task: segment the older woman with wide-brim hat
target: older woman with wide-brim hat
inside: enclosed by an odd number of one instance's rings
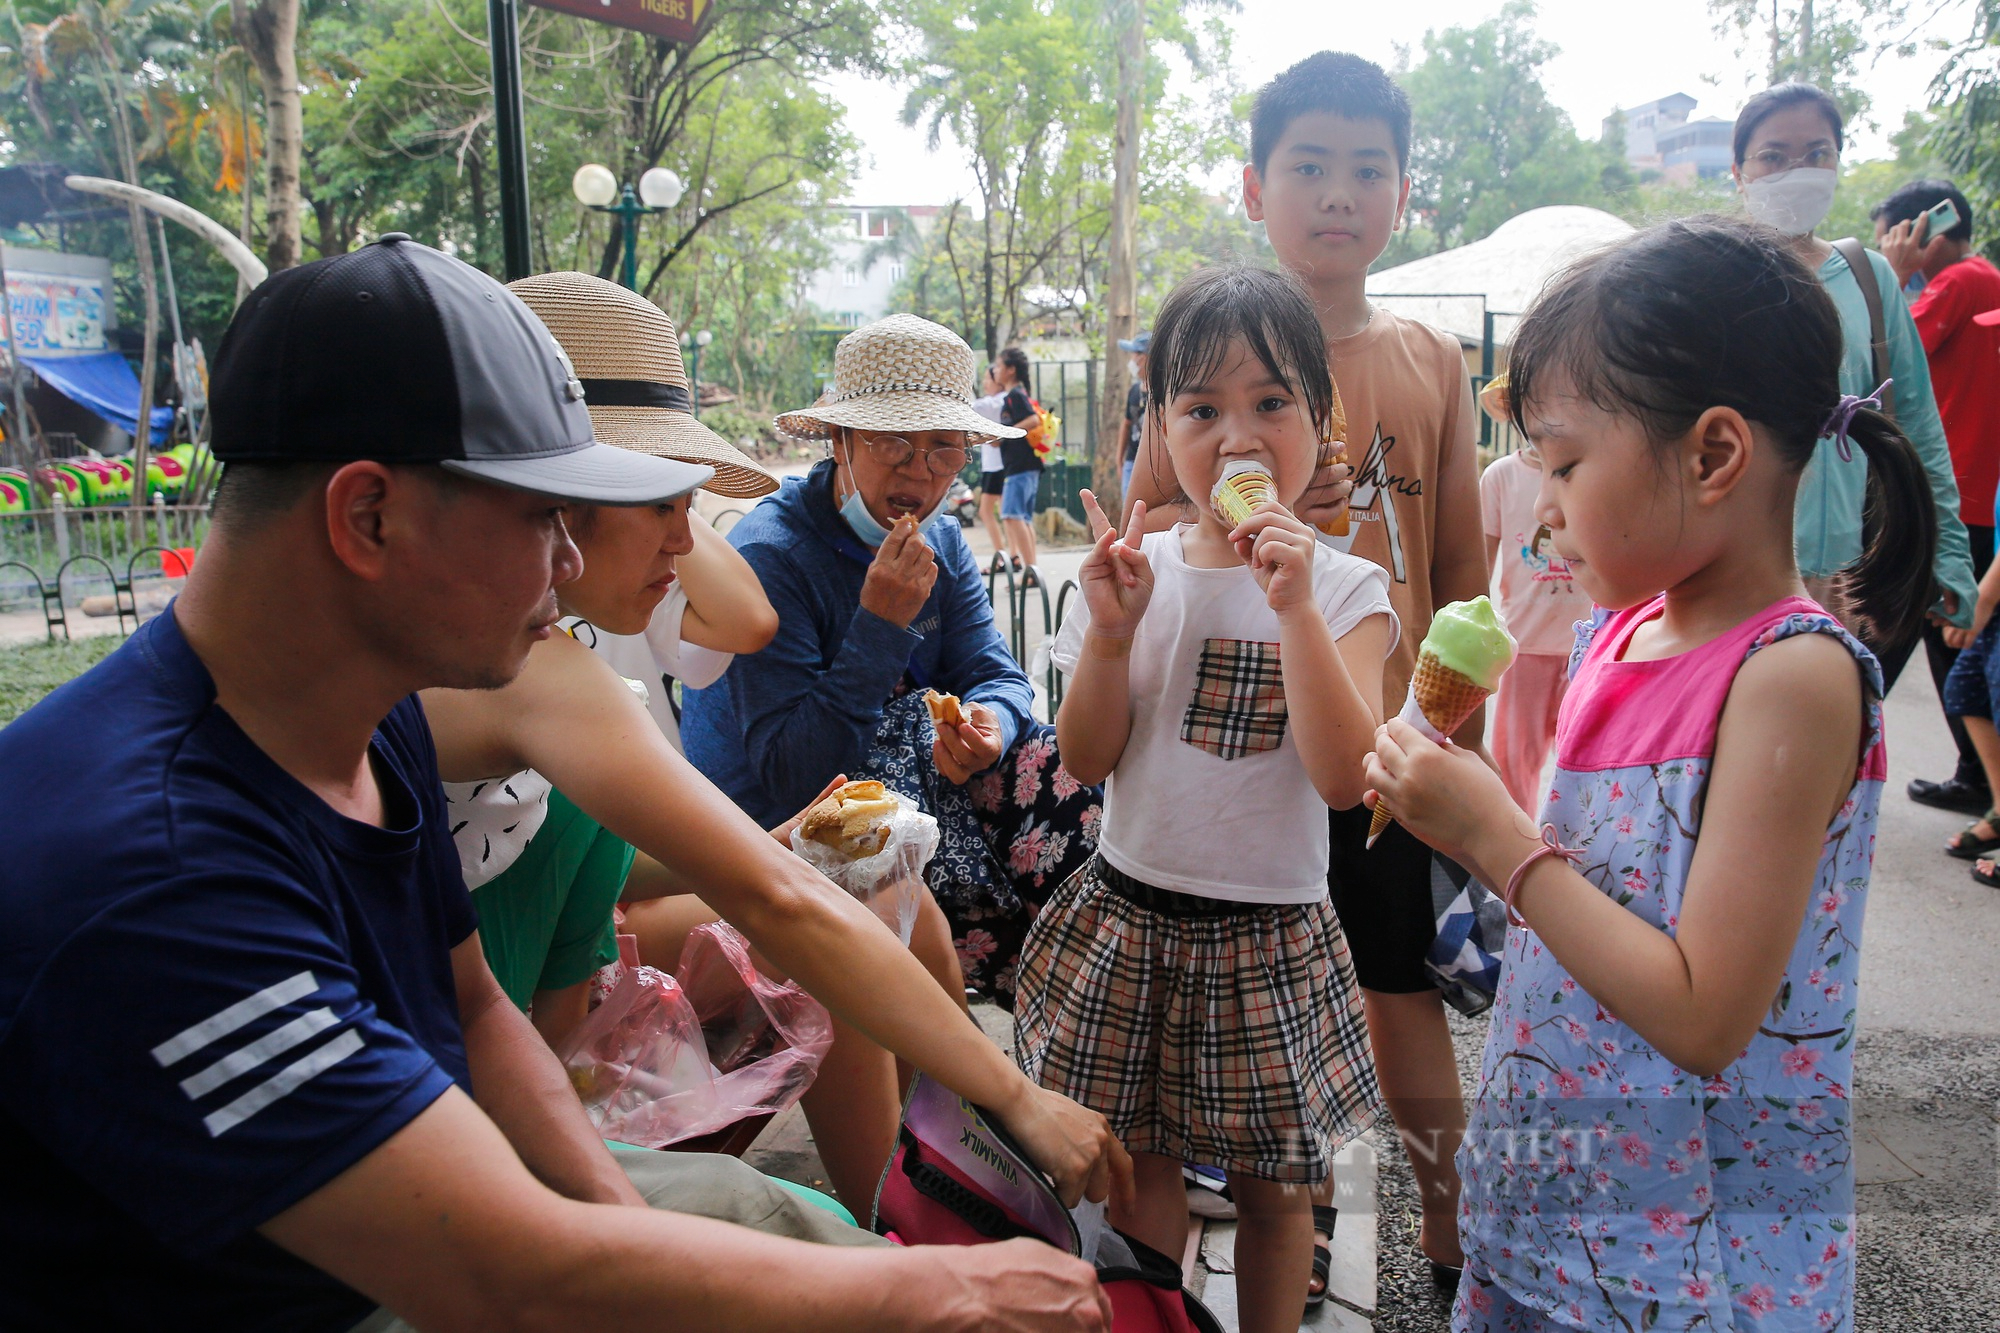
[[[833,386],[819,402],[777,418],[780,431],[828,444],[829,456],[748,514],[728,536],[756,572],[779,615],[779,632],[763,652],[739,660],[716,686],[686,694],[683,739],[695,764],[761,822],[783,818],[837,773],[882,780],[939,819],[941,840],[926,879],[948,918],[968,985],[1010,1004],[1020,941],[1038,903],[1094,851],[1102,795],[1061,770],[1052,728],[1032,717],[1032,685],[998,633],[984,583],[955,518],[940,513],[951,483],[981,440],[1022,433],[981,416],[971,405],[977,365],[964,340],[929,320],[896,314],[852,332],[836,347]],[[923,700],[927,689],[959,697],[968,720],[935,726]]]

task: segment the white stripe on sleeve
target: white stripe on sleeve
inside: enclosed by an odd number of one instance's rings
[[[180,1087],[190,1099],[196,1099],[251,1071],[336,1024],[338,1020],[329,1008],[320,1007],[309,1011],[181,1082]]]
[[[168,1067],[265,1015],[314,992],[319,986],[310,970],[295,974],[221,1010],[153,1048],[150,1054],[162,1068]]]
[[[204,1117],[204,1123],[212,1137],[217,1137],[285,1097],[316,1076],[362,1049],[363,1041],[358,1031],[351,1028],[218,1110]]]

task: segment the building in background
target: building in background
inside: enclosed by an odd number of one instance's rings
[[[906,276],[907,265],[919,251],[918,240],[946,210],[938,206],[841,205],[831,240],[829,264],[807,277],[801,294],[804,302],[822,313],[833,327],[853,328],[891,314],[893,292]],[[906,229],[914,229],[916,235],[906,235]]]
[[[1631,108],[1617,111],[1603,121],[1602,138],[1609,141],[1622,126],[1626,161],[1637,171],[1664,171],[1665,164],[1660,143],[1661,135],[1686,124],[1690,114],[1697,104],[1697,99],[1683,93],[1676,93]]]
[[[1727,175],[1732,164],[1734,126],[1733,121],[1707,116],[1659,131],[1655,141],[1660,155],[1662,176],[1669,180],[1683,182],[1696,179],[1713,179]]]

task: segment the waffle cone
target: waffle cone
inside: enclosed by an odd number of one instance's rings
[[[1325,448],[1330,452],[1327,461],[1343,463],[1347,461],[1348,422],[1338,384],[1334,383],[1331,405],[1331,416]],[[1350,530],[1350,512],[1344,508],[1339,515],[1327,523],[1319,525],[1319,531],[1331,536],[1347,536]]]
[[[1411,683],[1411,695],[1428,723],[1447,738],[1456,733],[1491,692],[1458,672],[1447,667],[1431,652],[1423,652]],[[1378,799],[1372,815],[1367,841],[1371,846],[1395,817],[1386,800]]]
[[[1240,472],[1219,484],[1214,494],[1214,505],[1219,515],[1232,526],[1239,525],[1248,520],[1255,508],[1273,499],[1270,478],[1259,472]]]

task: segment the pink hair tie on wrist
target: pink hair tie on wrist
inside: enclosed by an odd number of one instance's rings
[[[1510,924],[1525,927],[1527,923],[1514,906],[1514,900],[1528,870],[1543,858],[1552,856],[1563,860],[1574,867],[1582,861],[1584,854],[1582,850],[1562,847],[1557,839],[1554,825],[1544,823],[1541,828],[1542,844],[1528,854],[1512,874],[1501,896]]]

